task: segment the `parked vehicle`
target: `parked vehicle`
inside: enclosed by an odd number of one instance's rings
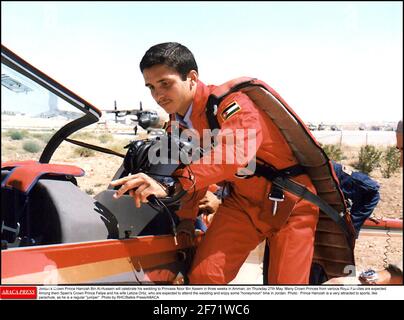
[[[311,123],[308,123],[307,126],[309,129],[309,130],[313,131],[317,130],[317,126]]]
[[[330,127],[331,131],[341,131],[341,129],[336,125],[331,125]]]

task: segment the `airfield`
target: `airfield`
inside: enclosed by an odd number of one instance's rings
[[[96,194],[106,186],[106,181],[110,181],[115,169],[121,163],[121,159],[113,156],[96,153],[95,156],[84,158],[77,157],[72,151],[76,147],[65,142],[55,154],[53,161],[57,163],[71,163],[78,164],[85,170],[86,175],[78,180],[81,188],[90,194]],[[22,154],[20,147],[21,141],[13,141],[3,135],[7,130],[24,130],[42,133],[53,133],[72,120],[63,117],[43,118],[35,118],[22,115],[10,115],[2,114],[2,158],[3,162],[17,155],[33,158],[40,155]],[[342,131],[322,130],[312,130],[312,134],[320,143],[341,145],[346,150],[354,150],[350,153],[356,153],[360,146],[367,144],[383,147],[396,144],[396,135],[395,131],[347,129],[342,128]],[[402,170],[391,179],[383,179],[377,171],[375,177],[381,185],[381,201],[375,211],[376,216],[402,219]],[[363,234],[357,241],[355,252],[357,268],[360,272],[368,267],[379,269],[383,268],[383,260],[387,237],[386,235],[378,236],[367,236]],[[124,146],[131,140],[146,138],[148,133],[141,128],[138,128],[138,135],[134,135],[133,124],[116,123],[112,121],[102,121],[91,125],[79,131],[91,133],[95,137],[108,133],[115,138],[117,144]],[[237,276],[231,283],[236,284],[262,284],[262,266],[263,244],[261,244],[251,252]],[[391,247],[388,253],[389,260],[402,260],[402,237],[391,237]],[[8,149],[8,144],[12,144],[12,149]],[[104,170],[107,166],[112,170]],[[351,161],[351,156],[345,162]]]
[[[333,144],[353,146],[369,145],[382,146],[394,145],[396,141],[395,131],[369,130],[350,129],[346,130],[335,131],[327,130],[312,130],[311,132],[316,139],[321,143],[326,144]],[[49,118],[31,117],[24,115],[11,115],[1,114],[2,130],[17,129],[38,131],[42,132],[56,131],[72,120],[61,116]],[[122,123],[120,122],[116,123],[112,119],[98,122],[80,130],[80,132],[87,131],[98,133],[103,133],[107,132],[123,139],[134,140],[134,129],[135,124]],[[140,138],[144,137],[146,133],[142,128],[138,127],[138,131]],[[350,128],[355,127],[351,124]]]

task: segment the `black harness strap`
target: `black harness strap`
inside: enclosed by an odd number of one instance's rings
[[[264,177],[269,180],[275,185],[285,190],[314,204],[320,208],[320,210],[327,214],[331,219],[339,225],[347,236],[350,235],[345,222],[340,214],[332,207],[317,195],[313,193],[305,187],[288,178],[306,173],[304,169],[301,165],[296,165],[282,170],[278,170],[270,165],[265,165],[257,163],[256,168],[255,175]]]
[[[299,164],[279,170],[272,166],[268,164],[263,164],[257,163],[256,165],[255,176],[262,176],[266,178],[271,181],[277,177],[293,177],[301,175],[306,173],[304,167]]]
[[[210,95],[207,102],[206,107],[206,113],[210,129],[212,130],[216,129],[220,129],[220,126],[216,116],[219,104],[220,104],[221,99],[220,99],[213,95]]]

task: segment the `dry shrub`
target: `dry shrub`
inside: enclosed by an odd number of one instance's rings
[[[382,154],[382,151],[377,149],[375,146],[371,145],[366,145],[361,147],[359,154],[359,158],[357,162],[353,164],[355,168],[356,169],[364,173],[369,175],[373,170],[380,166]]]
[[[22,147],[23,147],[24,150],[31,153],[35,153],[39,152],[42,148],[41,147],[36,141],[30,140],[25,142],[24,142]]]
[[[13,140],[22,140],[27,137],[29,136],[29,132],[26,130],[20,130],[12,129],[6,132],[7,137],[8,136]]]
[[[383,177],[385,178],[389,178],[393,175],[399,170],[400,166],[400,151],[394,146],[389,146],[385,151],[382,156],[381,167],[381,172]]]
[[[81,157],[91,157],[95,155],[95,151],[91,149],[83,147],[79,147],[79,148],[74,149],[74,155]]]
[[[112,142],[114,139],[113,135],[108,133],[105,133],[98,136],[99,141],[104,144],[108,142]]]

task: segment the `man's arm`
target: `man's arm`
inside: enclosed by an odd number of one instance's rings
[[[210,185],[233,178],[240,168],[245,167],[254,157],[263,140],[259,112],[252,101],[245,94],[239,93],[235,93],[228,96],[220,105],[218,109],[217,116],[221,128],[217,137],[218,145],[209,151],[197,162],[191,163],[187,168],[176,171],[179,180],[184,190],[189,190],[193,187],[195,191],[208,187]]]

